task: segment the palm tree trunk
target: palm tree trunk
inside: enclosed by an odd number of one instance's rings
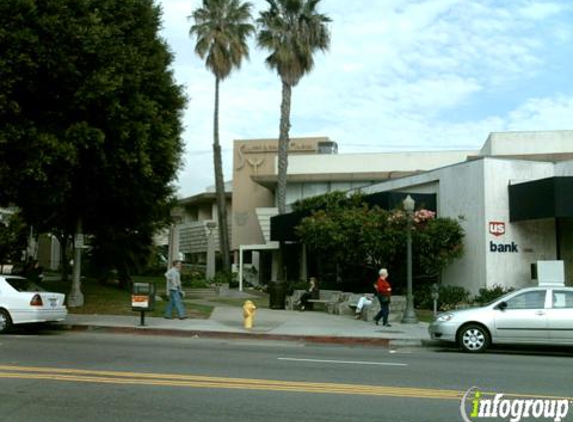
[[[282,97],[281,106],[280,129],[278,151],[278,158],[277,203],[279,214],[284,214],[286,211],[286,194],[287,178],[288,156],[289,135],[290,125],[291,93],[292,88],[289,84],[283,81],[282,84]]]
[[[229,272],[231,268],[230,261],[230,251],[227,218],[227,209],[222,164],[221,149],[219,139],[219,85],[220,81],[218,77],[215,78],[215,96],[214,119],[214,140],[213,147],[216,191],[220,249],[222,257],[223,271]]]

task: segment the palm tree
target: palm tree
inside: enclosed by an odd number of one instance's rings
[[[314,66],[313,54],[318,50],[323,51],[328,50],[330,43],[330,34],[326,24],[331,21],[328,16],[318,13],[316,9],[321,0],[266,0],[269,5],[269,9],[261,12],[257,22],[260,28],[257,39],[258,45],[271,53],[266,59],[267,65],[272,69],[276,70],[282,80],[282,95],[278,155],[278,176],[277,199],[279,214],[284,214],[286,203],[286,182],[288,162],[288,150],[290,123],[291,93],[292,89],[304,75],[311,72]]]
[[[247,2],[242,3],[238,0],[203,0],[202,6],[194,11],[190,17],[195,22],[190,29],[190,36],[195,36],[197,40],[195,51],[198,56],[205,60],[205,65],[215,76],[214,136],[213,149],[220,246],[223,262],[223,271],[230,271],[230,249],[228,231],[226,201],[222,165],[221,149],[219,139],[219,86],[221,81],[228,77],[233,69],[240,68],[243,59],[249,57],[248,39],[255,29],[252,23],[251,4]]]

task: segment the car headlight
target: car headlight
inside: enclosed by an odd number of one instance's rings
[[[444,313],[446,314],[442,314],[436,317],[436,321],[439,322],[446,322],[451,320],[454,316],[453,314],[449,313]]]

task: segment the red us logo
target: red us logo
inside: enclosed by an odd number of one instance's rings
[[[495,236],[500,236],[504,234],[505,234],[505,224],[506,223],[502,222],[491,221],[490,223],[489,221],[489,233]]]

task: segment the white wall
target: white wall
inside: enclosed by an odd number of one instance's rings
[[[464,244],[464,255],[445,269],[442,275],[442,280],[445,284],[462,286],[475,294],[485,283],[485,262],[483,228],[484,222],[483,206],[484,200],[484,160],[476,160],[461,165],[451,166],[438,171],[440,188],[438,195],[438,213],[439,217],[461,218],[459,221],[465,233]]]
[[[366,193],[389,191],[397,191],[411,193],[437,193],[437,209],[439,217],[464,218],[460,222],[465,232],[464,246],[465,250],[464,256],[445,269],[442,275],[442,281],[446,284],[459,285],[477,294],[480,288],[497,285],[508,286],[523,286],[530,283],[530,264],[539,260],[555,259],[556,253],[554,219],[509,223],[509,197],[508,188],[510,184],[545,178],[554,176],[556,166],[552,163],[512,160],[493,158],[483,158],[446,167],[418,175],[410,176],[373,185],[364,189]],[[496,245],[516,243],[517,252],[491,252],[490,241]],[[505,234],[497,237],[489,233],[489,223],[493,221],[505,223]],[[562,164],[562,172],[571,170],[573,166]]]
[[[495,132],[490,133],[480,153],[482,155],[524,155],[566,153],[571,153],[573,142],[573,131],[533,131],[529,132],[503,132],[499,133]]]
[[[430,151],[426,152],[407,152],[385,153],[351,154],[334,154],[300,155],[289,156],[288,173],[292,175],[299,174],[348,174],[357,173],[380,172],[428,170],[464,161],[471,155],[476,155],[479,151]]]
[[[485,168],[485,200],[484,205],[485,219],[481,228],[485,240],[484,251],[486,255],[487,270],[486,274],[487,286],[491,288],[494,284],[518,287],[522,287],[531,284],[530,269],[530,264],[538,260],[555,259],[556,250],[554,220],[550,219],[509,223],[509,185],[517,183],[550,177],[554,176],[554,165],[550,163],[485,158],[484,162]],[[505,234],[498,236],[490,235],[488,224],[493,221],[505,223]],[[490,242],[495,245],[504,244],[511,244],[516,246],[518,252],[492,252]]]
[[[565,162],[561,162],[556,164],[555,169],[555,176],[573,176],[573,161],[567,161]]]

